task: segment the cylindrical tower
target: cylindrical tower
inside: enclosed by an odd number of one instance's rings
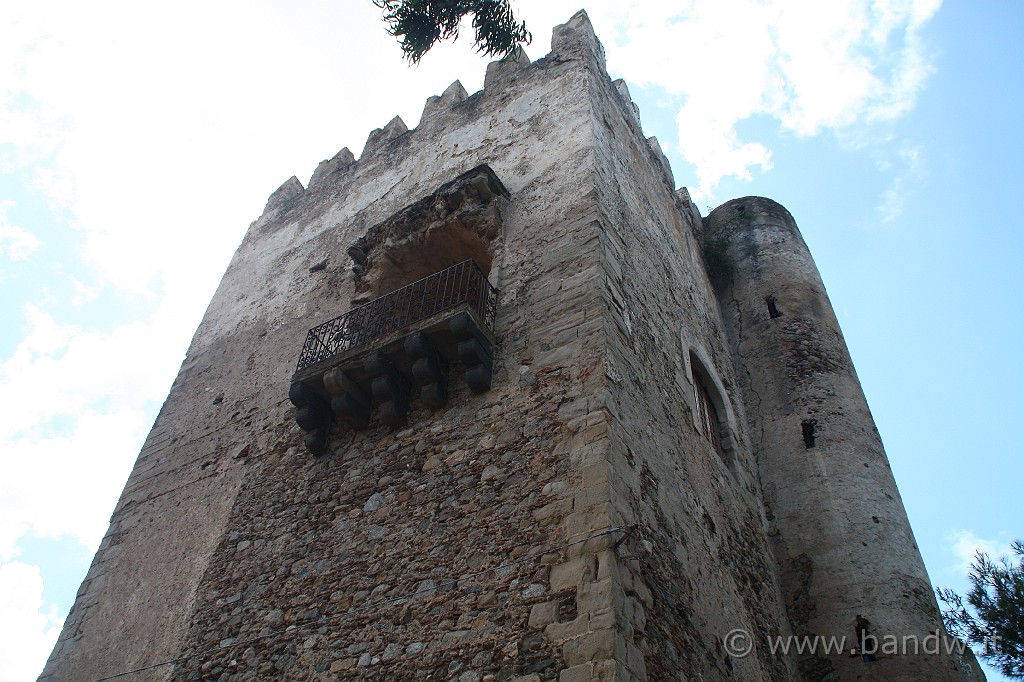
[[[789,211],[765,198],[749,197],[728,202],[712,212],[705,222],[705,248],[712,279],[716,280],[756,454],[765,509],[793,630],[798,636],[846,637],[842,652],[825,653],[823,644],[799,657],[801,673],[806,682],[841,680],[963,680],[960,658],[944,649],[954,640],[942,640],[942,624],[929,581],[885,453],[835,315],[811,255]],[[861,652],[858,633],[866,628],[868,651]],[[864,655],[877,644],[873,661]]]

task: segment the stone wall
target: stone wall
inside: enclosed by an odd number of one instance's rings
[[[615,533],[608,528],[578,528],[562,521],[581,503],[586,474],[568,454],[601,437],[604,418],[589,396],[602,381],[599,284],[590,274],[599,257],[595,196],[572,190],[592,183],[592,150],[587,126],[555,143],[541,132],[556,127],[549,117],[587,122],[586,80],[593,77],[587,61],[571,57],[591,45],[575,36],[571,26],[556,30],[555,55],[527,70],[492,73],[484,93],[454,104],[444,121],[429,120],[377,150],[347,195],[333,188],[330,215],[365,190],[366,181],[400,167],[437,163],[436,137],[470,140],[484,119],[492,142],[474,147],[463,142],[442,149],[460,149],[460,167],[489,163],[514,196],[503,216],[503,237],[493,245],[494,277],[500,291],[493,390],[477,397],[460,387],[442,414],[413,406],[407,426],[396,433],[374,423],[364,433],[335,428],[326,457],[311,459],[288,424],[287,410],[266,415],[280,431],[278,443],[252,462],[228,525],[199,589],[199,607],[192,618],[189,661],[176,666],[175,679],[218,678],[226,672],[245,680],[285,674],[289,679],[316,679],[332,673],[349,678],[504,679],[557,679],[564,667],[600,656],[600,651],[574,651],[568,624],[580,621],[578,600],[561,567],[590,536],[606,547]],[[372,207],[304,244],[304,262],[327,256],[326,274],[342,290],[349,286],[347,259],[334,264],[332,256],[386,215]],[[535,139],[509,150],[499,140],[526,134],[494,128],[536,126]],[[306,232],[322,217],[301,215],[297,231]]]
[[[580,536],[563,524],[583,476],[565,456],[570,445],[598,433],[587,394],[601,380],[597,283],[584,273],[597,258],[595,193],[578,190],[592,184],[593,159],[586,80],[592,77],[589,23],[579,36],[572,23],[555,31],[552,54],[541,61],[491,65],[484,91],[468,97],[458,83],[427,103],[420,126],[411,131],[398,119],[371,134],[358,162],[346,149],[319,167],[308,189],[293,178],[275,192],[234,256],[114,515],[110,531],[42,679],[91,679],[190,655],[189,659],[136,674],[136,680],[210,676],[217,667],[256,679],[276,671],[292,680],[328,672],[375,676],[383,669],[424,671],[441,680],[461,669],[554,677],[564,665],[561,645],[541,634],[543,627],[572,617],[576,605],[549,585],[548,566],[561,562]],[[357,295],[346,249],[375,225],[481,162],[491,166],[515,198],[503,211],[503,235],[491,244],[492,279],[501,289],[494,390],[479,397],[457,389],[444,413],[413,407],[407,427],[395,433],[378,425],[355,435],[336,426],[327,456],[317,460],[302,449],[286,389],[307,329],[346,310]],[[415,600],[389,606],[387,600],[418,591]],[[235,642],[284,630],[245,647]],[[289,626],[304,625],[300,638]]]
[[[755,466],[715,296],[706,276],[701,254],[699,217],[683,192],[677,196],[656,140],[645,141],[635,121],[608,83],[595,82],[599,202],[603,209],[604,287],[608,342],[606,370],[609,379],[608,410],[611,415],[609,462],[612,475],[612,522],[638,528],[627,544],[632,558],[620,562],[623,614],[618,623],[621,636],[642,653],[646,669],[631,669],[635,677],[654,679],[793,679],[792,661],[767,655],[766,636],[788,631],[761,510]],[[725,459],[695,424],[692,356],[701,358],[724,402],[721,407]],[[758,656],[731,659],[722,649],[723,636],[737,627],[755,633]]]

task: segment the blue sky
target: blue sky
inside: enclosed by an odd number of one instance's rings
[[[0,682],[34,679],[53,643],[132,464],[228,259],[270,193],[293,173],[306,183],[317,163],[347,145],[358,155],[369,132],[399,114],[413,127],[427,98],[459,77],[470,92],[480,88],[486,63],[463,43],[436,49],[416,68],[405,67],[370,2],[186,0],[164,8],[125,2],[15,2],[0,20],[0,345],[0,655]],[[939,4],[938,0],[799,2],[736,0],[628,3],[601,1],[587,7],[607,50],[610,71],[628,82],[649,135],[657,135],[672,162],[677,184],[689,187],[703,213],[730,198],[754,194],[772,197],[791,209],[812,249],[846,336],[933,582],[963,588],[966,563],[976,547],[1002,553],[1012,538],[1024,536],[1019,492],[1024,460],[1013,424],[1020,423],[1022,270],[1017,262],[1024,243],[1015,208],[1023,176],[1021,45],[1024,5],[1008,1]],[[517,8],[534,33],[533,58],[547,52],[550,28],[579,10],[579,0],[519,0]]]

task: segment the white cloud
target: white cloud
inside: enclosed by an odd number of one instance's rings
[[[379,26],[378,11],[369,3],[343,11],[327,6],[282,12],[229,1],[212,6],[187,1],[170,12],[148,4],[110,3],[103,11],[73,3],[25,4],[0,32],[1,82],[9,82],[6,94],[32,92],[28,104],[0,108],[0,124],[20,145],[59,152],[56,166],[40,171],[38,180],[67,201],[79,201],[75,214],[95,233],[89,253],[105,266],[120,261],[119,284],[126,285],[156,273],[123,255],[147,244],[185,257],[182,247],[199,223],[239,224],[235,215],[223,211],[200,220],[166,198],[165,188],[183,186],[179,173],[188,168],[191,205],[226,206],[249,194],[213,196],[233,186],[225,176],[240,174],[238,186],[266,191],[287,176],[269,180],[270,156],[297,159],[266,137],[271,130],[291,148],[310,150],[303,179],[320,158],[337,150],[324,147],[323,131],[334,127],[338,140],[358,152],[366,133],[399,112],[412,126],[425,97],[439,91],[457,74],[471,90],[479,84],[480,67],[467,79],[468,42],[435,48],[417,69],[402,65],[392,38],[364,26]],[[901,116],[910,109],[932,69],[920,30],[938,10],[941,0],[692,0],[669,4],[595,0],[587,10],[609,49],[610,68],[636,85],[659,87],[682,100],[677,116],[682,156],[696,167],[700,194],[710,194],[723,176],[749,177],[752,170],[771,168],[770,150],[756,140],[742,140],[736,124],[758,114],[776,118],[783,130],[806,136]],[[547,31],[579,9],[577,0],[523,0],[516,8],[535,33],[534,58],[547,50]],[[231,168],[194,163],[198,158],[234,158]],[[119,188],[121,202],[107,202],[103,184]],[[344,69],[354,56],[375,68]],[[345,83],[332,80],[339,71],[347,73]],[[238,239],[234,232],[221,249]]]
[[[615,49],[609,51],[609,66],[633,84],[658,87],[682,100],[676,117],[682,156],[695,166],[698,182],[694,197],[711,196],[722,177],[750,178],[752,169],[771,169],[771,151],[756,140],[743,140],[737,132],[738,123],[760,114],[774,118],[782,130],[804,137],[897,118],[913,107],[917,95],[933,69],[920,35],[921,29],[939,8],[940,0],[701,0],[670,3],[633,2],[593,2],[589,10],[599,34]]]
[[[93,549],[104,532],[111,509],[151,423],[153,411],[166,392],[176,370],[190,329],[179,326],[180,316],[163,307],[151,319],[121,326],[106,332],[86,331],[55,321],[51,315],[31,305],[26,309],[29,329],[11,357],[0,366],[0,411],[6,415],[0,426],[0,559],[17,555],[16,540],[29,531],[41,537],[72,536],[85,546]]]
[[[144,409],[123,407],[104,414],[86,411],[75,416],[73,424],[66,435],[27,436],[1,441],[4,452],[3,479],[0,483],[0,558],[10,558],[18,554],[17,541],[28,532],[40,538],[70,536],[90,551],[94,551],[107,528],[112,506],[122,488],[151,422],[151,415]]]
[[[0,200],[0,255],[12,260],[24,260],[41,245],[39,240],[32,234],[23,228],[10,223],[7,213],[16,204],[11,200]]]
[[[43,583],[39,567],[21,562],[0,563],[0,682],[21,682],[34,679],[39,673],[56,641],[61,625],[55,613],[43,603]]]
[[[974,560],[975,554],[980,551],[986,554],[992,559],[997,559],[1001,557],[1010,555],[1010,543],[1005,541],[981,538],[971,531],[962,529],[953,531],[947,536],[947,540],[951,545],[952,552],[958,561],[954,568],[958,575],[967,575]]]
[[[96,299],[100,294],[100,289],[94,286],[91,287],[74,277],[70,277],[69,280],[73,288],[74,292],[70,300],[71,304],[75,306],[80,306]]]
[[[899,148],[896,161],[886,159],[878,164],[881,171],[895,171],[890,184],[882,194],[882,200],[878,208],[882,218],[882,223],[890,223],[896,220],[901,216],[908,196],[914,192],[913,188],[926,176],[926,169],[923,157],[923,150],[916,146],[904,145]]]
[[[0,73],[0,142],[15,150],[7,165],[31,164],[36,186],[73,215],[73,225],[83,233],[85,259],[95,267],[95,276],[119,288],[141,292],[165,291],[207,300],[246,225],[257,216],[269,194],[293,172],[305,183],[318,162],[347,145],[358,155],[369,132],[400,113],[409,125],[415,125],[427,96],[440,93],[458,75],[469,89],[480,86],[484,68],[465,44],[438,46],[417,69],[405,66],[393,39],[380,30],[379,11],[370,3],[326,4],[311,8],[256,6],[236,0],[213,4],[187,0],[172,7],[119,1],[89,7],[73,2],[25,3],[0,28],[0,39],[11,37],[1,54],[10,59]]]
[[[890,186],[882,193],[882,201],[878,208],[883,223],[889,223],[898,219],[902,214],[905,204],[905,181],[902,176],[898,176],[892,179]]]

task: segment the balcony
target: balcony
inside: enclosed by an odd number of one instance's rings
[[[385,424],[394,428],[404,424],[410,401],[418,397],[429,407],[436,410],[447,404],[449,369],[460,364],[471,391],[479,393],[490,390],[497,292],[472,258],[442,270],[371,301],[310,330],[299,357],[288,396],[297,409],[296,420],[306,433],[306,447],[318,454],[326,448],[327,430],[335,418],[358,430],[369,425],[374,409]]]

